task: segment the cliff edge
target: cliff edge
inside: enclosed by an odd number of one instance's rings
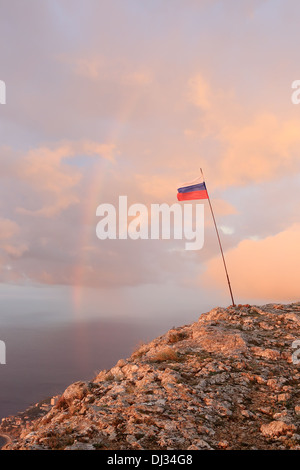
[[[286,305],[270,304],[259,307],[247,305],[235,307],[217,308],[200,316],[199,320],[191,324],[173,329],[149,343],[143,345],[128,358],[119,360],[114,368],[100,372],[91,382],[77,382],[69,386],[47,414],[32,421],[29,429],[19,429],[19,437],[6,445],[4,449],[17,450],[22,449],[39,450],[66,449],[101,450],[186,449],[190,450],[207,449],[300,449],[300,368],[295,341],[300,338],[300,302]]]

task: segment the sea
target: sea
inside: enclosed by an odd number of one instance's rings
[[[44,399],[61,394],[69,384],[79,380],[92,380],[102,370],[112,368],[120,358],[128,358],[137,347],[141,344],[148,341],[165,332],[165,328],[158,326],[157,321],[153,325],[124,318],[112,321],[96,319],[55,325],[24,326],[2,326],[0,330],[0,337],[6,346],[6,364],[0,364],[0,419],[13,415]]]

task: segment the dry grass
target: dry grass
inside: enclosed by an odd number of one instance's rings
[[[173,344],[177,342],[181,341],[187,337],[186,333],[181,331],[171,330],[168,335],[168,342],[171,344]]]
[[[179,356],[175,350],[170,347],[166,346],[151,357],[151,362],[163,362],[165,361],[178,362],[181,360]]]

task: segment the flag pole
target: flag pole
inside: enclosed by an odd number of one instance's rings
[[[220,249],[222,257],[226,275],[230,293],[232,301],[232,305],[235,306],[235,304],[232,292],[230,281],[228,273],[224,255],[220,238],[216,222],[212,206],[209,196],[208,192],[207,190],[207,195],[210,208],[214,224],[216,231]],[[203,181],[205,184],[204,175],[201,167],[200,170],[202,175]],[[206,183],[205,186],[206,188]]]

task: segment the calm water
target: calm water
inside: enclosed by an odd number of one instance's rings
[[[98,371],[112,367],[119,359],[128,357],[141,341],[148,341],[165,332],[168,328],[156,325],[150,326],[124,320],[118,321],[100,321],[94,320],[86,322],[64,324],[60,326],[20,327],[7,326],[0,329],[0,338],[6,343],[6,365],[0,365],[0,419],[24,410],[30,405],[48,397],[59,394],[71,383],[78,380],[91,380]]]

